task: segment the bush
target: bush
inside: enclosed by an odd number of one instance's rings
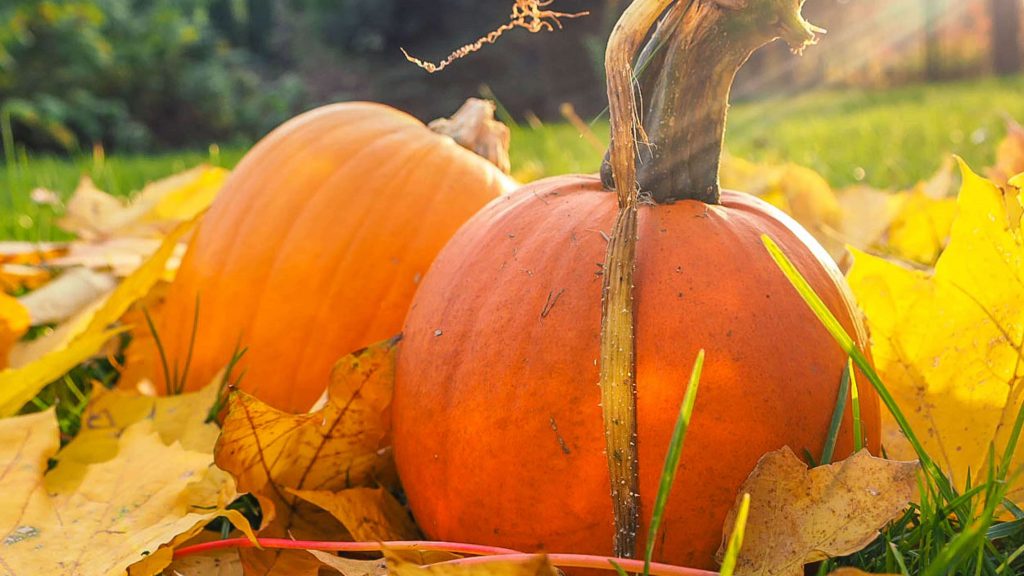
[[[218,141],[256,138],[291,115],[300,107],[304,95],[299,82],[286,75],[270,83],[261,81],[261,75],[272,73],[242,48],[234,46],[211,22],[209,0],[5,0],[0,10],[0,114],[13,128],[15,140],[32,148],[73,151],[99,144],[120,149],[135,149],[202,144]]]

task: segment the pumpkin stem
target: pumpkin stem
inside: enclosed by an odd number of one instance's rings
[[[784,37],[796,52],[814,41],[817,29],[806,22],[799,13],[804,0],[636,0],[628,6],[612,32],[606,54],[612,144],[602,170],[602,180],[612,189],[616,180],[624,184],[617,188],[619,210],[604,263],[602,322],[600,348],[600,388],[614,522],[614,554],[620,557],[634,557],[641,510],[637,440],[635,319],[633,290],[638,223],[638,196],[643,191],[662,204],[690,198],[716,204],[719,200],[718,172],[729,92],[736,72],[754,50],[777,37]],[[639,52],[642,71],[637,79],[632,72]],[[645,37],[656,28],[645,49],[641,50]],[[634,88],[637,83],[645,99],[640,100]],[[645,103],[642,116],[636,102]]]
[[[663,205],[682,200],[695,200],[715,205],[720,201],[719,171],[730,91],[736,74],[754,51],[775,39],[783,38],[795,53],[816,41],[816,34],[825,31],[808,23],[800,13],[804,0],[679,0],[666,13],[644,51],[647,65],[638,78],[643,104],[642,127],[647,139],[637,149],[637,183],[641,192]],[[610,189],[615,184],[609,161],[602,166],[602,179]]]
[[[489,161],[507,174],[510,172],[509,149],[510,145],[510,132],[507,126],[494,118],[496,106],[492,101],[474,98],[470,98],[449,118],[442,118],[433,121],[427,126],[436,133],[451,137],[456,143]]]

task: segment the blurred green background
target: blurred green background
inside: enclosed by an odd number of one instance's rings
[[[291,116],[327,102],[369,98],[395,105],[425,120],[451,113],[466,97],[484,95],[498,100],[503,120],[513,126],[513,171],[522,180],[567,172],[596,170],[608,131],[601,59],[606,38],[626,0],[558,0],[548,8],[569,13],[588,11],[588,16],[563,20],[564,29],[532,35],[519,28],[442,72],[431,75],[405,61],[400,49],[435,62],[507,21],[511,0],[0,0],[0,147],[5,161],[0,169],[0,228],[5,236],[53,237],[46,208],[30,202],[30,191],[41,186],[67,196],[83,173],[114,194],[129,194],[145,182],[204,161],[231,167],[252,143]],[[747,159],[796,162],[818,170],[837,187],[862,182],[881,187],[906,187],[927,176],[952,152],[981,168],[991,162],[1007,118],[1024,119],[1022,0],[808,0],[804,13],[831,32],[799,59],[779,43],[757,53],[738,78],[727,139],[730,151]],[[578,115],[577,128],[566,122],[561,105],[569,102]]]

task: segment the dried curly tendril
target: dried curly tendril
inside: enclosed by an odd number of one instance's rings
[[[546,9],[555,0],[515,0],[508,22],[475,41],[459,48],[453,52],[445,59],[437,63],[428,62],[412,56],[403,47],[401,50],[408,61],[431,73],[439,72],[454,62],[481,49],[486,44],[494,44],[504,33],[517,28],[523,28],[532,33],[551,31],[562,28],[561,20],[567,18],[576,18],[588,15],[590,12],[565,13]]]

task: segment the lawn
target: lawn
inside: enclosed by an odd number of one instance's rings
[[[948,154],[957,153],[979,169],[991,163],[997,141],[1005,134],[1005,116],[1024,119],[1024,77],[911,87],[882,91],[847,90],[814,92],[798,96],[735,104],[731,112],[727,144],[732,153],[748,159],[774,162],[791,161],[813,168],[838,187],[864,182],[880,188],[904,188],[931,174]],[[50,188],[67,197],[82,173],[91,176],[102,189],[121,195],[131,194],[146,182],[204,162],[231,167],[241,158],[245,150],[211,147],[209,151],[187,151],[146,155],[118,155],[88,154],[72,159],[20,154],[8,156],[0,172],[0,239],[46,240],[64,237],[53,225],[54,213],[50,208],[35,206],[28,198],[34,187]],[[514,174],[523,180],[564,173],[595,171],[603,154],[571,124],[513,124],[512,159]],[[589,124],[594,135],[604,142],[608,130],[606,121],[600,117]]]

